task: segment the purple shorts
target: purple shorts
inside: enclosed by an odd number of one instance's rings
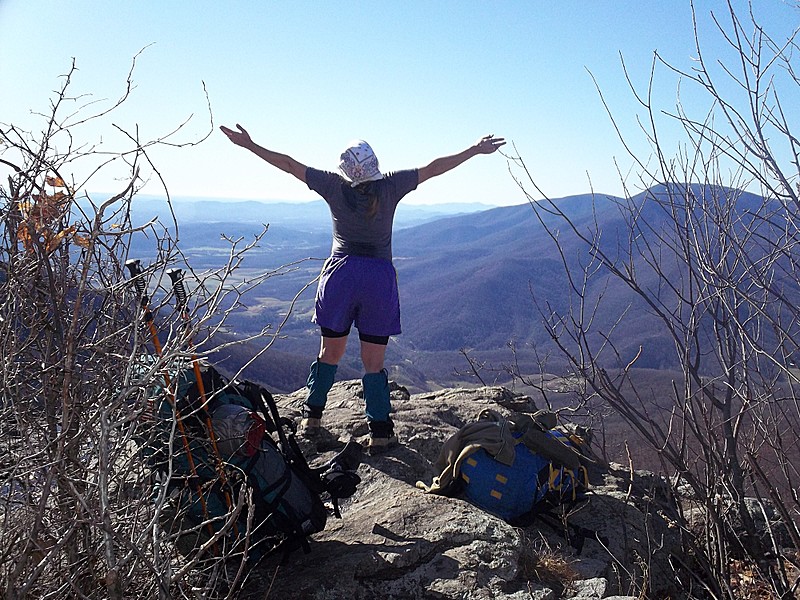
[[[329,257],[323,267],[317,291],[313,321],[320,326],[338,332],[348,331],[354,322],[360,334],[374,336],[388,336],[401,334],[399,298],[396,272],[391,260],[353,255]]]

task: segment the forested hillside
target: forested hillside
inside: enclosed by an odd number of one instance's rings
[[[387,356],[395,378],[416,390],[477,381],[463,352],[494,369],[485,376],[507,382],[503,367],[517,360],[523,373],[538,373],[543,367],[559,373],[566,365],[555,356],[545,321],[554,313],[565,315],[571,309],[570,286],[583,290],[587,311],[602,299],[602,307],[592,314],[594,335],[611,337],[616,347],[618,363],[637,357],[637,368],[670,370],[679,362],[668,333],[655,327],[651,309],[618,279],[597,268],[584,243],[565,229],[556,243],[543,227],[552,227],[553,219],[541,221],[528,203],[436,219],[417,226],[397,229],[393,250],[400,284],[403,334],[393,339]],[[271,224],[257,246],[249,251],[233,278],[244,281],[274,271],[274,275],[245,293],[227,319],[226,330],[236,336],[254,334],[266,327],[280,334],[268,353],[249,370],[259,371],[260,379],[281,391],[290,391],[305,384],[304,368],[293,364],[308,362],[316,355],[318,343],[316,327],[310,321],[317,275],[331,243],[328,230],[303,231],[278,223]],[[631,205],[648,224],[653,236],[668,223],[670,215],[658,202],[667,191],[656,187],[627,201],[598,194],[569,197],[553,201],[574,223],[578,230],[590,231],[597,227],[599,245],[611,255],[631,246],[631,230],[626,211]],[[263,229],[261,223],[190,222],[180,227],[181,248],[196,269],[214,269],[229,256],[232,239],[245,243]],[[643,285],[661,285],[647,267],[652,258],[642,254],[628,265],[643,278]],[[679,259],[663,250],[658,259],[660,269],[676,280],[683,276]],[[751,194],[736,193],[737,210],[744,215],[763,200]],[[355,344],[342,363],[342,369],[356,375],[361,368]],[[148,238],[135,238],[134,251],[146,256],[153,248]],[[225,361],[232,366],[246,362],[248,351],[240,349]],[[424,363],[427,367],[423,375],[416,366]],[[696,195],[712,193],[695,188]],[[663,289],[665,302],[671,291]],[[587,268],[592,277],[583,280]],[[545,355],[547,364],[538,364]]]

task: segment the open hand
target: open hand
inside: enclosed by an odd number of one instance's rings
[[[475,145],[479,154],[490,154],[496,151],[500,147],[506,143],[504,138],[495,138],[493,134],[491,134],[481,138]]]
[[[246,148],[252,146],[253,142],[248,133],[241,125],[237,124],[236,126],[239,131],[235,131],[224,126],[220,126],[220,130],[225,134],[232,143]]]

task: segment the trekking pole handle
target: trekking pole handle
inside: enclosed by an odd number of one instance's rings
[[[142,274],[141,263],[139,259],[130,259],[124,264],[128,269],[135,288],[140,297],[142,307],[146,307],[149,302],[149,299],[147,295],[146,285]]]
[[[151,323],[153,319],[153,315],[149,305],[149,298],[145,281],[141,267],[141,263],[139,259],[130,259],[124,264],[128,269],[135,288],[140,300],[140,306],[143,312],[145,321]]]
[[[183,281],[183,269],[178,268],[174,268],[166,271],[172,282],[173,290],[175,294],[178,307],[181,311],[186,311],[188,300],[186,290]]]

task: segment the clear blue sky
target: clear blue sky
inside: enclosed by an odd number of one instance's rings
[[[242,123],[259,143],[318,168],[335,169],[340,150],[353,138],[367,139],[376,151],[384,171],[421,166],[435,157],[460,151],[486,132],[513,141],[543,191],[552,198],[588,192],[590,188],[613,195],[622,192],[614,160],[625,169],[631,164],[618,141],[589,73],[593,74],[628,135],[647,151],[636,132],[635,105],[621,68],[620,53],[624,56],[633,80],[645,88],[654,50],[681,68],[690,68],[695,52],[689,1],[679,0],[508,1],[294,2],[196,1],[0,0],[0,122],[37,131],[44,123],[30,111],[45,112],[74,56],[78,67],[71,90],[75,94],[91,94],[72,105],[98,100],[96,107],[107,106],[122,93],[132,57],[145,47],[132,76],[136,87],[127,105],[109,120],[75,130],[80,142],[101,143],[110,151],[126,146],[110,122],[148,138],[161,137],[193,114],[176,141],[199,139],[209,128],[203,82],[208,92],[215,127]],[[217,130],[198,147],[154,150],[153,159],[173,196],[299,200],[315,198],[301,183],[234,146]],[[427,182],[408,198],[412,203],[477,202],[504,205],[525,203],[501,155],[475,158],[453,172]],[[800,10],[789,0],[757,0],[753,8],[758,18],[780,36],[800,23]],[[722,0],[697,0],[696,11],[708,53],[721,43],[708,14],[726,15]],[[657,104],[667,110],[675,105],[678,79],[663,72],[655,88]],[[116,191],[120,186],[107,176],[91,181],[92,191]],[[144,192],[159,193],[158,186],[148,186]]]

